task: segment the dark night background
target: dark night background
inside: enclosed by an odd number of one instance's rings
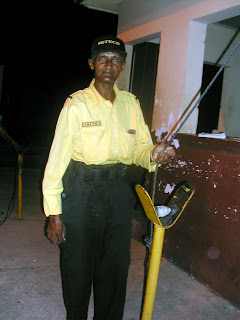
[[[49,148],[52,140],[58,115],[67,96],[73,92],[88,86],[94,74],[89,69],[87,61],[89,57],[92,40],[98,36],[110,34],[116,35],[118,15],[88,9],[76,3],[72,0],[44,0],[36,2],[16,2],[6,1],[6,5],[1,4],[1,39],[0,64],[4,65],[3,86],[0,113],[3,117],[2,123],[13,138],[22,143],[31,144],[31,148],[41,147]],[[0,136],[0,144],[4,142]]]

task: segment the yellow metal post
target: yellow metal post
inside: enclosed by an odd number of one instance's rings
[[[18,154],[18,219],[21,219],[22,217],[22,176],[23,160],[23,156],[22,154]]]
[[[164,239],[165,229],[155,224],[154,223],[153,237],[151,253],[147,278],[146,286],[145,295],[142,314],[141,320],[151,320],[152,318],[154,304],[155,300],[156,292],[158,281],[159,271],[161,259],[163,245]]]
[[[165,229],[168,229],[173,226],[176,222],[193,195],[195,190],[193,185],[189,181],[184,181],[174,192],[168,204],[169,208],[173,209],[173,213],[168,220],[165,220],[165,217],[159,217],[157,213],[154,205],[147,191],[140,185],[135,186],[136,191],[141,202],[145,212],[149,220],[153,223],[154,227],[153,232],[153,236],[149,266],[146,284],[145,294],[143,307],[141,320],[151,320],[152,318],[154,303],[155,299],[158,280],[162,251],[164,239]],[[177,206],[178,210],[174,210]]]

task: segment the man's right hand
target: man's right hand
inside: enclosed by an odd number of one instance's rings
[[[171,147],[167,147],[164,153],[163,151],[165,147],[165,144],[163,143],[158,143],[160,144],[156,144],[152,152],[152,159],[157,163],[161,164],[165,164],[169,162],[171,158],[172,158],[175,156],[175,152],[173,148]]]
[[[47,230],[47,236],[48,238],[53,244],[58,245],[61,243],[65,241],[66,233],[66,229],[62,221],[61,215],[50,215],[49,218],[49,222]]]

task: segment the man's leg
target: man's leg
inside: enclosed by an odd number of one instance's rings
[[[91,290],[94,266],[94,260],[96,240],[95,227],[96,229],[96,222],[95,215],[89,210],[92,199],[93,187],[92,183],[87,183],[80,179],[76,175],[70,179],[69,183],[64,186],[64,192],[62,196],[63,200],[63,212],[62,217],[64,224],[66,227],[66,241],[60,245],[60,262],[64,301],[67,312],[67,319],[72,320],[86,320],[87,318],[88,308]]]
[[[132,212],[131,191],[125,180],[121,179],[110,180],[106,185],[105,195],[108,195],[105,204],[104,218],[105,220],[104,229],[100,230],[99,243],[99,248],[97,251],[94,273],[94,320],[121,320],[123,316],[126,292],[127,279],[130,260],[130,250],[131,228]]]

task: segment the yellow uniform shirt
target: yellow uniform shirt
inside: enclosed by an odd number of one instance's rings
[[[134,164],[139,165],[151,171],[155,170],[155,163],[150,161],[150,156],[153,146],[149,130],[144,121],[141,109],[138,101],[131,93],[120,91],[115,84],[114,89],[116,96],[114,103],[104,99],[95,88],[93,80],[88,88],[73,93],[66,101],[58,119],[54,137],[44,175],[43,184],[43,193],[44,209],[46,216],[51,215],[62,214],[61,201],[61,194],[63,190],[62,178],[66,170],[71,159],[83,162],[88,165],[103,165],[121,163],[128,165]]]

